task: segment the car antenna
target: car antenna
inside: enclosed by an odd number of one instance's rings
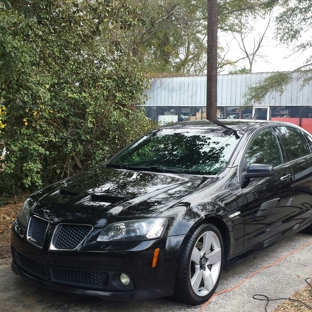
[[[224,128],[228,130],[230,130],[225,133],[228,135],[234,134],[235,138],[237,139],[241,138],[240,137],[237,132],[238,131],[234,129],[227,126],[217,119],[213,120],[208,120],[215,124]]]

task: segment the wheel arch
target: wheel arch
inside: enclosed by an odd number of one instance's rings
[[[175,282],[174,298],[192,305],[203,303],[198,299],[201,295],[199,293],[195,293],[193,286],[191,286],[190,281],[187,283],[185,279],[190,279],[194,277],[186,275],[191,273],[191,269],[187,270],[185,268],[186,260],[191,266],[191,249],[195,248],[196,240],[203,234],[205,230],[214,231],[218,230],[222,240],[223,248],[223,259],[220,261],[224,263],[219,269],[218,278],[214,282],[213,288],[206,290],[209,292],[202,296],[209,296],[208,299],[211,297],[215,290],[219,282],[221,276],[221,272],[227,262],[229,241],[229,233],[226,225],[224,221],[216,216],[209,216],[199,220],[190,228],[181,245],[180,254],[181,261],[178,266]],[[206,301],[207,299],[203,297]]]
[[[230,236],[228,228],[226,224],[223,219],[221,219],[215,216],[209,216],[201,223],[210,223],[217,227],[222,237],[224,249],[224,268],[227,269],[228,267],[229,262],[230,244]]]
[[[224,220],[216,216],[207,216],[203,219],[202,219],[195,223],[189,231],[187,235],[192,235],[198,227],[202,225],[202,224],[209,223],[215,226],[219,231],[221,235],[223,243],[224,251],[224,266],[223,264],[224,269],[228,269],[229,265],[230,242],[230,234],[227,226]]]

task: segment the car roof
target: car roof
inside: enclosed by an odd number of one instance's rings
[[[217,120],[213,122],[208,120],[187,121],[170,124],[160,127],[161,128],[183,129],[202,128],[202,129],[207,128],[207,129],[228,128],[232,129],[236,131],[244,133],[250,131],[255,130],[261,127],[268,126],[292,126],[296,127],[295,125],[287,122],[274,121],[260,120],[255,120],[225,119]]]

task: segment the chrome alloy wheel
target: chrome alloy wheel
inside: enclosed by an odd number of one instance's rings
[[[217,235],[212,231],[207,231],[202,233],[196,242],[192,251],[189,268],[190,271],[189,274],[191,286],[195,294],[199,296],[204,296],[208,295],[215,286],[219,279],[221,269],[222,259],[222,250],[221,243]]]

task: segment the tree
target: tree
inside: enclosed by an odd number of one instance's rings
[[[205,65],[202,61],[205,56],[206,46],[206,0],[197,0],[189,1],[185,0],[149,1],[148,0],[140,1],[132,0],[131,2],[135,12],[137,23],[121,40],[126,50],[132,50],[133,55],[137,58],[148,72],[156,73],[173,72],[185,74],[192,73],[202,73]]]
[[[231,32],[237,44],[238,48],[242,51],[243,55],[242,57],[235,61],[235,63],[242,60],[247,60],[248,64],[248,73],[252,73],[254,64],[257,58],[263,58],[259,53],[259,51],[263,45],[264,40],[267,32],[269,28],[271,20],[271,12],[268,13],[268,18],[264,27],[261,31],[258,28],[257,37],[250,38],[250,34],[255,31],[254,24],[255,20],[254,18],[252,23],[250,22],[250,18],[244,14],[237,22],[235,26]],[[252,42],[252,45],[248,44],[248,42]]]
[[[217,4],[217,0],[208,0],[208,32],[207,61],[207,94],[206,113],[207,119],[212,120],[216,120],[217,102],[217,35],[218,23]],[[245,24],[239,20],[239,29],[238,33],[241,35],[242,47],[237,39],[237,41],[241,49],[244,51],[249,62],[250,70],[251,71],[255,56],[258,51],[264,36],[264,35],[260,38],[259,43],[253,50],[252,54],[248,53],[245,45],[243,33],[243,28]],[[246,11],[242,11],[242,16],[246,15]]]
[[[164,1],[158,0],[152,1],[144,0],[142,1],[130,0],[133,20],[137,21],[127,28],[123,28],[116,32],[116,38],[124,50],[132,51],[134,57],[142,64],[144,69],[149,75],[162,73],[197,74],[205,74],[207,66],[207,0],[168,0]],[[272,6],[271,1],[268,3],[257,0],[225,0],[223,1],[218,1],[219,29],[228,32],[233,28],[233,21],[237,21],[237,16],[245,12],[246,16],[258,12],[266,12],[267,6]],[[224,67],[224,62],[229,63],[228,60],[224,60],[220,52],[218,60],[218,68]]]
[[[208,0],[208,23],[207,32],[208,36],[207,55],[207,87],[206,110],[206,118],[209,120],[215,120],[217,116],[217,54],[217,43],[218,23],[217,0]]]
[[[238,74],[247,74],[249,73],[249,69],[246,68],[246,67],[243,67],[229,71],[229,74],[233,75]]]
[[[206,67],[207,38],[206,34],[207,18],[207,0],[128,1],[114,0],[5,0],[0,8],[0,106],[5,108],[5,114],[1,114],[1,140],[5,141],[8,152],[5,159],[5,170],[0,172],[0,189],[13,191],[23,187],[38,188],[57,179],[66,177],[100,163],[134,138],[153,126],[137,106],[144,101],[143,94],[148,85],[143,73],[203,73]],[[218,5],[220,20],[219,27],[229,27],[232,14],[244,10],[257,10],[256,5],[262,1],[222,0]]]
[[[300,54],[308,52],[312,45],[311,37],[306,35],[310,32],[312,23],[312,2],[308,0],[285,0],[279,3],[281,5],[280,12],[275,19],[276,27],[276,36],[282,44],[293,45],[293,54]],[[303,84],[309,83],[312,79],[312,55],[308,56],[305,61],[299,68],[295,68],[292,72],[284,72],[276,73],[265,79],[258,85],[253,87],[248,90],[245,103],[248,104],[259,102],[269,93],[275,91],[283,92],[285,87],[293,78],[295,72],[298,78],[302,78]]]
[[[2,136],[8,151],[5,161],[5,170],[0,172],[1,190],[15,191],[23,187],[36,188],[97,165],[143,132],[154,126],[146,118],[144,112],[136,107],[144,101],[143,93],[146,87],[146,82],[136,60],[127,51],[121,51],[120,46],[114,39],[114,31],[133,22],[128,5],[122,1],[54,1],[45,6],[39,1],[40,9],[14,6],[20,10],[13,9],[0,10],[0,104],[6,108],[6,114],[0,116],[5,125]]]

